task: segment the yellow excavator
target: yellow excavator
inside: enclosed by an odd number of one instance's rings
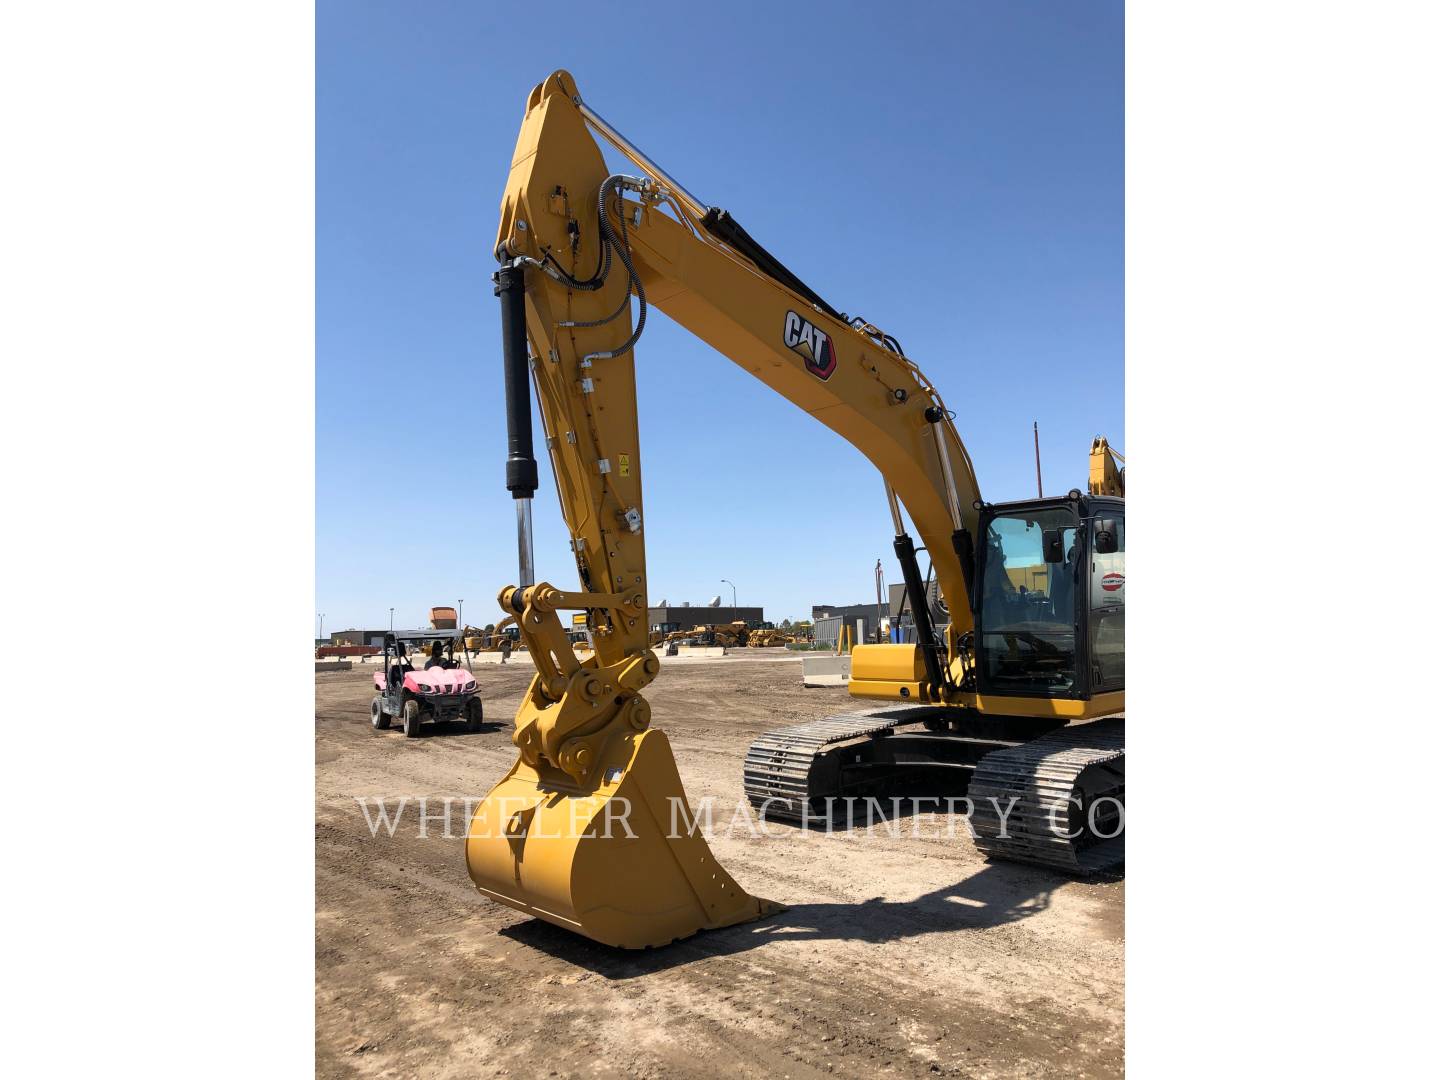
[[[743,647],[750,642],[752,633],[741,619],[727,624],[703,624],[672,632],[653,631],[647,636],[650,646],[694,646],[707,647],[718,646],[728,648]]]
[[[724,624],[711,624],[693,628],[689,633],[702,644],[730,648],[743,647],[748,643],[750,632],[743,619]]]
[[[1090,495],[1125,497],[1125,483],[1124,456],[1115,451],[1104,436],[1097,435],[1093,440],[1089,458],[1089,478],[1088,487]]]
[[[652,305],[858,448],[877,468],[908,596],[928,596],[907,514],[928,556],[947,622],[932,620],[930,603],[913,603],[916,643],[855,646],[850,691],[870,708],[767,733],[751,747],[744,764],[744,790],[762,814],[805,824],[837,800],[893,793],[971,798],[977,843],[987,855],[1082,872],[1117,862],[1113,827],[1123,800],[1123,500],[1073,490],[1065,496],[999,504],[984,503],[952,412],[893,335],[831,306],[758,243],[727,211],[704,205],[594,111],[565,71],[556,71],[530,93],[503,198],[496,246],[509,443],[505,480],[517,507],[521,582],[500,590],[500,607],[515,616],[537,669],[515,719],[516,763],[476,809],[466,841],[467,870],[480,892],[494,900],[610,945],[641,948],[764,917],[777,906],[751,895],[720,866],[693,822],[673,754],[642,693],[661,668],[648,636],[644,514],[634,358]],[[531,502],[539,481],[531,425],[531,383],[580,581],[577,590],[534,581]],[[596,651],[582,661],[566,639],[562,611],[584,611]],[[640,175],[612,174],[594,136],[628,158]]]
[[[484,629],[469,626],[465,627],[464,638],[467,648],[472,652],[487,652],[500,651],[504,642],[508,638],[504,631],[516,622],[516,616],[510,615]]]
[[[748,647],[755,648],[777,647],[792,644],[796,639],[790,632],[776,628],[770,628],[750,631],[747,643]]]

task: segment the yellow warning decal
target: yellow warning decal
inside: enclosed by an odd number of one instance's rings
[[[618,454],[619,468],[619,475],[627,478],[630,474],[630,459],[628,454]]]

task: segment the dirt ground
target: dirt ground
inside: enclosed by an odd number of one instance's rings
[[[944,820],[903,822],[902,835],[809,832],[776,823],[759,837],[728,826],[742,797],[741,763],[748,743],[764,729],[858,708],[843,689],[803,689],[794,656],[766,649],[767,656],[667,662],[648,691],[656,726],[668,731],[691,802],[714,799],[713,851],[743,888],[789,907],[771,920],[701,935],[657,951],[614,951],[481,898],[467,876],[463,858],[464,799],[480,799],[513,762],[510,719],[534,669],[524,664],[476,667],[489,723],[481,734],[441,730],[416,740],[369,727],[370,669],[316,674],[316,1051],[319,1076],[602,1077],[1113,1076],[1123,1073],[1124,884],[1120,879],[1087,884],[1028,867],[986,863],[963,831],[949,839]],[[385,798],[394,821],[401,796],[410,797],[392,837],[383,826],[374,836],[357,799]],[[416,798],[424,796],[428,815],[423,839]],[[453,797],[449,838],[443,818],[445,797]]]

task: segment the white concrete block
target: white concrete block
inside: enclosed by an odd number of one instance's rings
[[[802,660],[802,678],[804,687],[821,687],[844,686],[848,684],[851,670],[851,657],[847,655],[803,655]]]

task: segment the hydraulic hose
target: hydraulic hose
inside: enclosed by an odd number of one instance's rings
[[[618,316],[628,302],[632,290],[639,303],[638,316],[631,335],[624,344],[612,350],[589,354],[583,360],[610,359],[623,355],[632,349],[642,334],[646,320],[647,306],[643,285],[631,260],[623,211],[620,216],[620,235],[616,235],[607,210],[607,197],[613,190],[615,198],[623,198],[623,188],[628,184],[637,186],[640,182],[625,176],[617,174],[609,177],[603,182],[599,190],[598,209],[602,240],[626,269],[630,279],[623,306],[609,317],[593,325],[599,325]]]

